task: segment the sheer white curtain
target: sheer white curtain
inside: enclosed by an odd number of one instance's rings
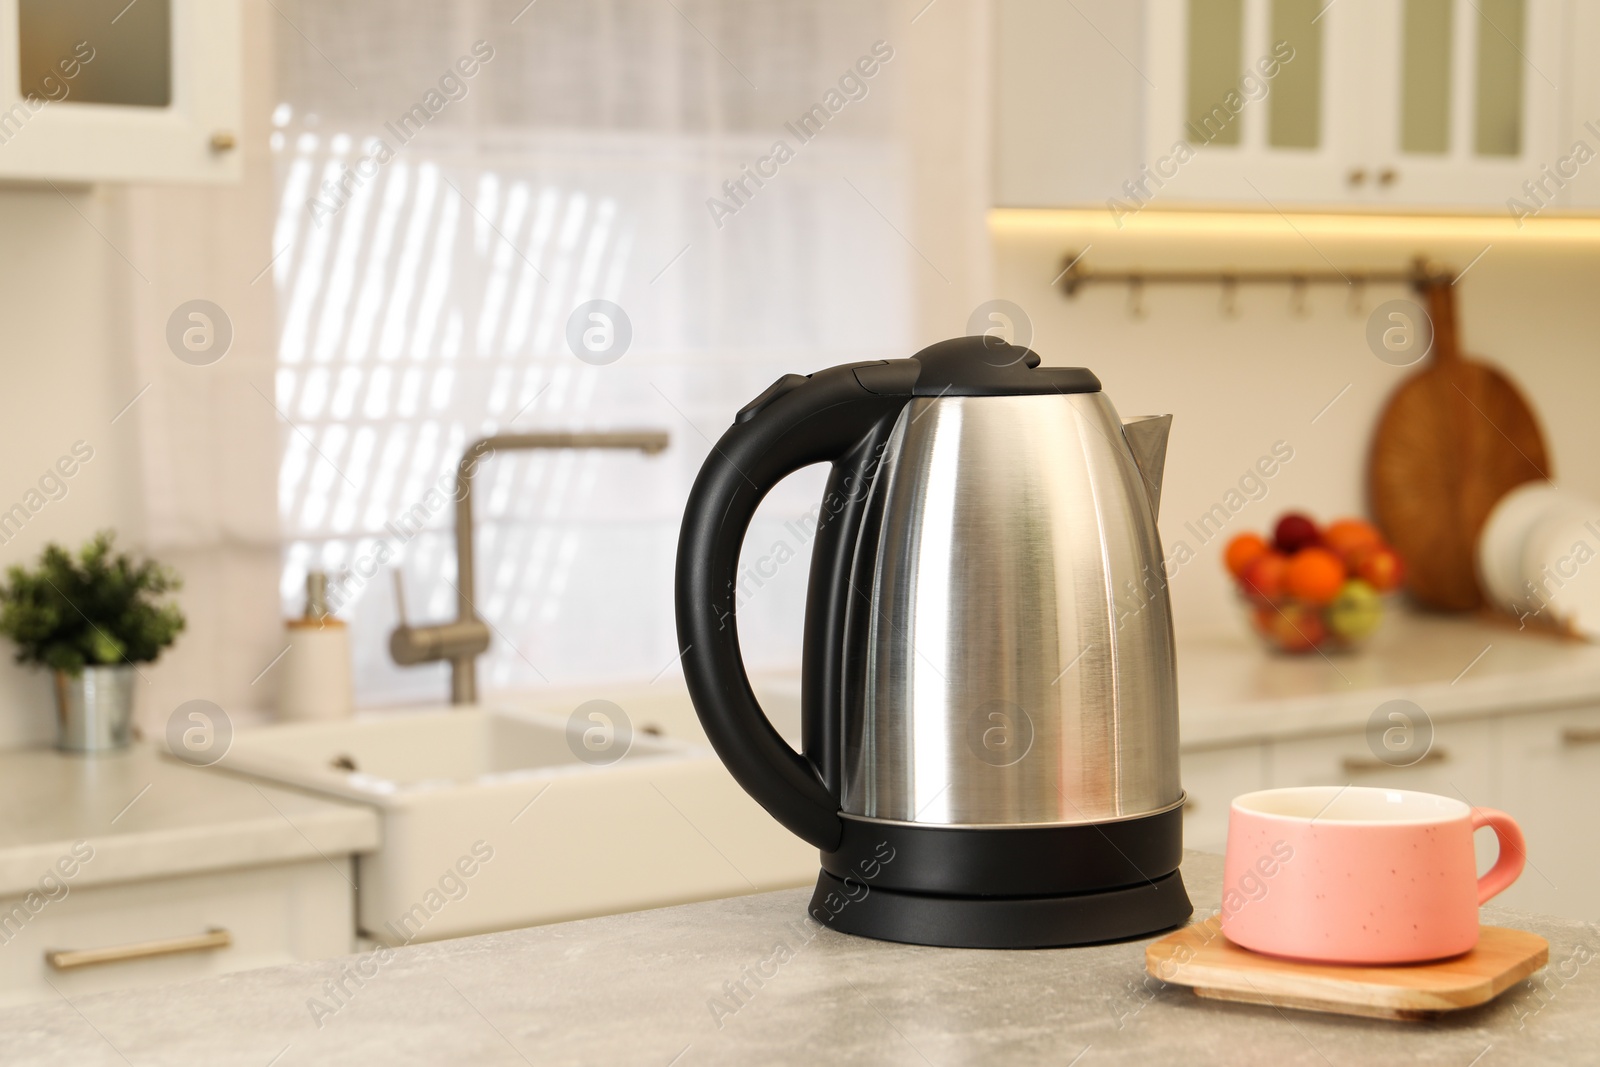
[[[477,607],[497,633],[479,676],[492,689],[661,673],[675,662],[671,579],[678,520],[694,471],[735,410],[781,373],[911,352],[920,259],[903,231],[916,206],[903,105],[909,24],[898,4],[844,0],[752,4],[733,0],[471,0],[444,5],[428,0],[277,0],[276,215],[272,270],[280,321],[274,401],[284,416],[277,513],[285,543],[280,587],[285,610],[296,611],[307,568],[349,573],[341,595],[356,638],[358,695],[364,703],[417,698],[420,679],[444,688],[443,667],[400,670],[387,660],[386,637],[396,618],[383,559],[403,570],[413,622],[449,617],[455,602],[449,478],[462,448],[476,436],[512,429],[655,427],[670,431],[673,447],[657,458],[612,452],[509,454],[490,458],[479,471]],[[794,665],[808,556],[802,516],[821,489],[817,476],[793,478],[762,510],[746,559],[785,545],[795,558],[746,584],[740,628],[754,666]],[[615,302],[631,322],[632,342],[620,359],[602,366],[576,358],[565,335],[572,310],[594,298]]]

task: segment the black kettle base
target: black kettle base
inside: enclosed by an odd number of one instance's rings
[[[1019,949],[1064,947],[1126,940],[1155,934],[1185,923],[1194,911],[1178,871],[1136,885],[1058,896],[1018,897],[955,897],[883,889],[850,878],[849,882],[823,870],[807,911],[819,923],[839,932],[900,943],[959,948]]]

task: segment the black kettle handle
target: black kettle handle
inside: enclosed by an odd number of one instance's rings
[[[837,800],[817,765],[784,742],[761,709],[751,689],[738,642],[735,612],[739,553],[759,501],[784,477],[803,467],[825,461],[836,465],[830,489],[839,483],[842,463],[858,459],[864,441],[882,436],[882,428],[909,402],[908,360],[836,367],[808,377],[786,375],[744,408],[708,456],[691,490],[680,535],[676,569],[676,619],[687,688],[713,747],[740,785],[785,827],[825,852],[836,848],[842,832]],[[845,521],[819,535],[813,550],[812,593],[808,603],[806,659],[813,660],[817,624],[833,626],[841,611],[829,611],[830,618],[813,620],[818,581],[836,582],[850,542]],[[836,583],[823,598],[842,610],[842,595]],[[814,736],[814,723],[806,723],[807,738]],[[859,505],[848,517],[859,522]]]

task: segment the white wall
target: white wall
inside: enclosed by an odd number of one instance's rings
[[[919,347],[965,333],[970,315],[992,286],[992,264],[984,218],[990,198],[988,154],[972,148],[990,142],[989,52],[992,21],[987,2],[927,6],[927,0],[909,0],[897,9],[907,23],[900,52],[906,89],[900,98],[910,113],[905,123],[912,180],[911,215],[906,229],[913,248],[908,254],[915,286],[915,325]],[[885,353],[885,358],[899,358],[910,353]]]
[[[136,421],[140,436],[138,544],[179,571],[186,583],[178,599],[189,621],[177,644],[154,667],[142,667],[137,720],[146,734],[160,735],[174,709],[190,699],[208,699],[233,714],[272,708],[279,672],[265,670],[285,646],[277,592],[281,561],[277,514],[278,442],[291,432],[274,409],[277,331],[275,298],[267,265],[273,258],[274,185],[270,114],[277,100],[272,71],[272,28],[279,17],[264,0],[247,0],[243,5],[245,53],[241,74],[243,101],[239,138],[243,177],[235,184],[193,187],[177,185],[124,187],[112,193],[121,247],[148,280],[123,272],[127,308],[116,323],[125,361],[148,391],[124,421]],[[220,306],[233,327],[232,345],[221,361],[197,367],[176,359],[166,338],[167,324],[176,307],[199,298]]]
[[[5,370],[5,388],[0,393],[0,511],[20,502],[41,476],[80,439],[88,443],[95,454],[69,481],[66,495],[43,506],[19,533],[0,546],[0,565],[29,564],[46,541],[80,542],[101,527],[117,527],[137,538],[138,502],[136,439],[131,419],[111,420],[138,390],[117,354],[120,289],[114,272],[129,269],[99,232],[109,230],[107,198],[83,189],[57,191],[47,186],[0,189],[0,233],[5,234],[4,255],[0,255],[0,322],[5,324],[0,354]],[[54,700],[44,675],[14,666],[8,654],[0,668],[0,746],[53,737]]]
[[[145,733],[160,732],[173,708],[189,698],[207,698],[231,708],[271,705],[271,678],[250,684],[281,646],[276,589],[280,555],[275,541],[241,539],[216,517],[187,536],[174,531],[172,500],[152,502],[177,480],[199,478],[235,499],[258,499],[270,524],[274,515],[276,455],[242,453],[211,426],[208,447],[183,447],[196,426],[244,416],[274,422],[277,416],[247,386],[272,394],[273,324],[270,279],[251,289],[251,277],[270,257],[271,177],[266,138],[271,105],[270,5],[246,2],[245,120],[241,139],[248,177],[241,185],[204,189],[0,184],[0,363],[6,372],[0,395],[0,512],[22,499],[51,465],[82,439],[95,453],[68,482],[66,495],[41,507],[17,535],[0,544],[0,567],[32,564],[47,541],[75,548],[99,529],[115,529],[120,547],[153,556],[176,567],[187,584],[178,598],[189,622],[176,647],[156,665],[141,665],[137,719]],[[12,665],[9,643],[0,643],[0,747],[48,743],[54,738],[54,697],[46,674]],[[235,345],[223,362],[203,369],[182,364],[166,349],[166,318],[179,303],[198,296],[223,302],[235,322]],[[271,433],[236,437],[271,441]]]

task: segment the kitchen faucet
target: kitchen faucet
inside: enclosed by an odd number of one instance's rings
[[[637,449],[648,455],[663,452],[670,440],[664,431],[635,430],[607,432],[567,432],[503,434],[478,439],[466,449],[457,465],[455,535],[457,561],[457,618],[451,622],[413,627],[407,622],[400,571],[394,572],[400,622],[390,636],[390,655],[399,666],[449,660],[452,668],[451,702],[458,705],[474,703],[477,696],[475,660],[491,646],[491,627],[478,615],[474,602],[473,480],[479,462],[501,451],[556,449]]]

